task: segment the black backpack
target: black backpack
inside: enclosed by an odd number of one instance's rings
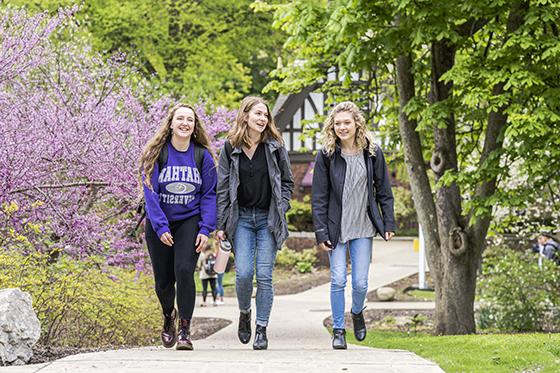
[[[204,269],[205,273],[209,276],[213,276],[217,274],[216,273],[214,270],[214,265],[216,261],[216,259],[215,255],[211,253],[211,254],[207,255],[209,256],[205,259],[204,264]]]
[[[194,155],[196,166],[202,176],[202,164],[204,156],[204,152],[206,149],[201,145],[195,142],[194,143]],[[158,169],[161,171],[166,164],[168,159],[168,148],[166,143],[161,150],[157,160],[158,164]],[[145,201],[143,195],[136,211],[141,216],[133,232],[136,231],[142,221],[146,215]]]

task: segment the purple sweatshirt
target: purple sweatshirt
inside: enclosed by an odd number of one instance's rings
[[[185,152],[177,151],[170,142],[164,145],[168,147],[168,161],[160,172],[157,160],[156,161],[151,179],[153,190],[144,185],[144,192],[147,216],[159,238],[164,232],[170,232],[169,222],[183,220],[200,213],[199,233],[207,236],[216,228],[216,194],[217,174],[214,161],[208,150],[204,151],[201,172],[197,169],[194,154],[194,146],[193,141]]]

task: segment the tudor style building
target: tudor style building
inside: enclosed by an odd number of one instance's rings
[[[289,153],[295,185],[294,192],[294,198],[301,199],[305,194],[309,194],[311,189],[312,171],[315,150],[320,149],[319,139],[318,135],[301,139],[303,131],[303,121],[311,121],[316,120],[316,116],[324,116],[328,110],[324,106],[325,94],[313,91],[320,85],[316,84],[305,88],[304,90],[296,94],[280,95],[275,104],[272,112],[276,124],[282,134],[287,149]],[[307,122],[307,128],[315,128],[319,130],[321,128],[321,124],[317,122]]]

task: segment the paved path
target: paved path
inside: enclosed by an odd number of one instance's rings
[[[268,330],[269,346],[268,351],[252,351],[251,344],[243,345],[238,342],[236,333],[238,312],[235,299],[228,298],[225,305],[217,307],[197,308],[194,316],[219,317],[232,320],[232,324],[206,339],[194,342],[195,352],[177,351],[154,347],[73,355],[51,363],[20,367],[0,368],[0,372],[12,373],[107,372],[197,372],[227,373],[286,372],[316,372],[320,373],[337,372],[443,372],[437,365],[408,351],[376,349],[353,345],[348,350],[332,351],[329,332],[323,327],[322,321],[330,315],[329,296],[329,285],[327,284],[296,295],[276,296]],[[417,272],[416,256],[413,252],[411,242],[397,241],[387,243],[374,241],[374,264],[370,273],[370,290]],[[395,302],[391,303],[369,303],[368,308],[432,308],[434,303],[416,303]],[[347,291],[347,310],[349,307],[350,291]]]

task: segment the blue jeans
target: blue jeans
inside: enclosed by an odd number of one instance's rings
[[[277,253],[275,238],[268,228],[267,224],[268,216],[268,210],[239,207],[239,218],[234,241],[234,248],[236,272],[236,292],[240,311],[250,310],[253,287],[253,278],[256,270],[257,291],[256,296],[256,325],[267,326],[273,302],[273,295],[272,274]]]
[[[331,278],[331,290],[330,295],[333,324],[333,328],[338,329],[344,329],[345,294],[344,296],[347,275],[346,256],[347,247],[349,245],[352,274],[352,306],[351,311],[356,314],[360,313],[363,309],[368,287],[368,275],[372,253],[372,237],[351,240],[347,243],[339,243],[329,254]]]
[[[224,273],[221,273],[217,274],[217,279],[216,286],[217,296],[221,297],[225,296],[224,295],[223,281]]]

